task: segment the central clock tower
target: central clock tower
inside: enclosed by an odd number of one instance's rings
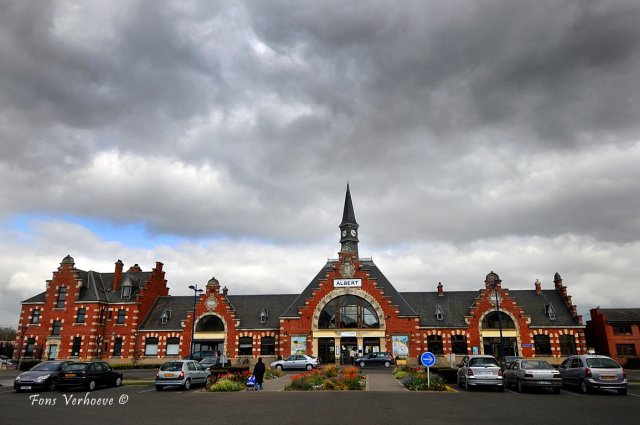
[[[355,253],[356,257],[358,256],[358,228],[359,226],[356,220],[351,198],[349,184],[347,186],[342,222],[339,226],[340,230],[340,234],[341,252],[348,252]]]

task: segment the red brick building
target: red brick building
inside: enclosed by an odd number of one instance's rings
[[[598,307],[590,310],[591,320],[587,321],[586,334],[588,346],[595,349],[596,353],[610,356],[623,366],[626,364],[628,359],[638,357],[638,352],[640,352],[640,308],[623,308],[603,309]]]
[[[426,349],[442,356],[482,353],[498,355],[502,353],[546,358],[557,363],[562,356],[586,351],[584,327],[559,274],[555,273],[553,289],[543,289],[537,280],[531,290],[510,290],[504,287],[498,275],[492,271],[484,278],[484,285],[477,291],[447,291],[440,282],[433,292],[398,292],[370,258],[361,258],[358,253],[359,233],[348,185],[340,227],[340,247],[338,258],[328,261],[300,294],[233,295],[213,277],[196,296],[169,296],[162,263],[158,262],[152,271],[144,272],[136,264],[124,273],[122,261],[117,261],[113,272],[101,273],[76,269],[73,258],[67,256],[46,286],[46,291],[23,302],[17,339],[18,353],[24,357],[61,358],[99,358],[114,362],[144,361],[157,363],[163,358],[189,356],[193,337],[193,349],[220,351],[233,361],[263,357],[268,359],[303,352],[318,356],[322,363],[346,362],[351,352],[390,351],[413,364]]]

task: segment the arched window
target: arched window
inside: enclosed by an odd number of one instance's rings
[[[217,316],[213,315],[207,315],[199,320],[196,326],[196,332],[224,332],[225,329],[224,324],[221,319]]]
[[[348,328],[380,328],[380,323],[377,315],[371,304],[362,298],[354,295],[343,295],[335,298],[328,302],[320,314],[318,326],[321,329]]]
[[[498,317],[500,318],[502,329],[514,329],[516,328],[515,324],[509,315],[503,312],[499,312],[499,317],[497,311],[493,311],[485,316],[482,322],[482,329],[499,329],[500,323]]]

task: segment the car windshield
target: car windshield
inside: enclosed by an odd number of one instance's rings
[[[486,357],[488,358],[474,358],[470,360],[469,366],[497,366],[496,360],[494,358],[490,358]]]
[[[32,371],[55,371],[59,367],[60,363],[50,363],[44,362],[46,363],[40,363],[35,366],[30,370]]]
[[[596,368],[610,368],[617,369],[621,367],[621,366],[611,359],[607,358],[587,358],[586,362],[589,367]]]
[[[528,360],[530,361],[525,361],[521,362],[521,365],[523,369],[553,369],[553,368],[548,362],[539,360]]]
[[[199,362],[202,363],[211,363],[215,362],[215,359],[212,357],[205,357]]]
[[[162,365],[160,369],[162,371],[181,371],[183,363],[181,362],[170,362]]]

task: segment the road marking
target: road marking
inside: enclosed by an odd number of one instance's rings
[[[629,395],[637,397],[640,397],[640,395],[638,394],[630,393],[626,393]]]
[[[564,390],[561,390],[562,393],[564,393],[576,396],[580,396],[581,394],[576,393]]]
[[[142,391],[139,391],[138,394],[143,393],[154,391],[156,391],[156,389],[154,388],[146,390]]]
[[[520,393],[514,391],[509,389],[505,388],[505,390],[513,394],[520,395]]]

